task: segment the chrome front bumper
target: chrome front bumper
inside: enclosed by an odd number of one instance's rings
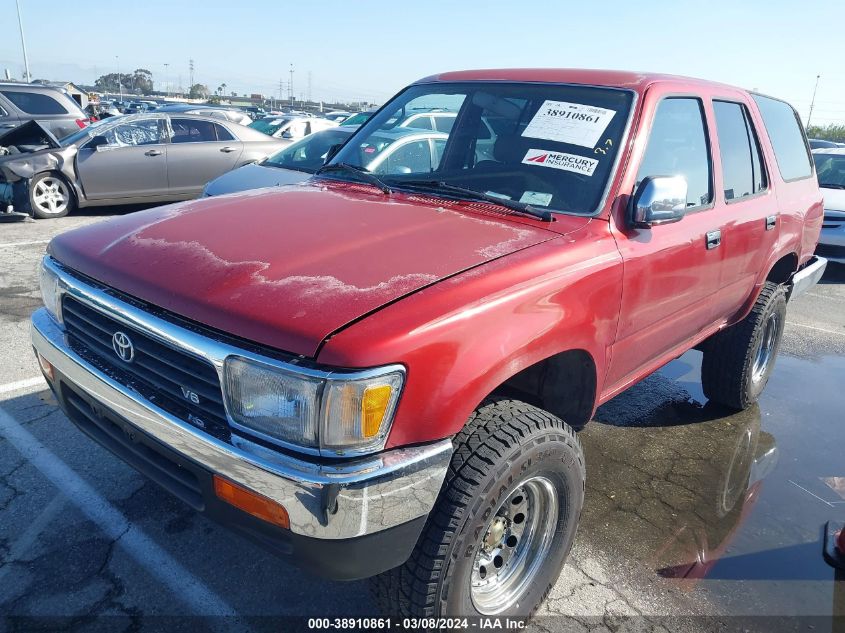
[[[209,472],[218,474],[283,505],[288,512],[291,532],[317,539],[347,539],[379,532],[427,515],[435,503],[451,457],[452,445],[448,439],[427,445],[389,450],[364,458],[326,464],[317,464],[266,448],[234,434],[232,445],[217,439],[164,411],[82,359],[67,344],[63,330],[44,308],[32,314],[32,346],[70,383],[144,433]]]
[[[827,265],[827,261],[824,257],[813,256],[806,265],[792,276],[791,285],[791,290],[789,294],[790,299],[800,296],[817,283],[823,276]]]

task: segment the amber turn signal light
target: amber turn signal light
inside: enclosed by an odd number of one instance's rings
[[[38,362],[43,372],[49,381],[54,381],[54,369],[51,363],[39,353],[37,353]]]
[[[289,530],[290,526],[289,515],[285,508],[278,503],[218,476],[213,476],[215,494],[225,502],[256,517]]]

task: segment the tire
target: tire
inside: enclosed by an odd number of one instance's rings
[[[47,219],[63,217],[76,208],[76,201],[72,188],[63,177],[53,173],[46,172],[35,175],[29,182],[29,201],[33,216],[40,219]]]
[[[407,563],[371,579],[376,600],[384,614],[412,617],[496,615],[529,616],[541,604],[557,579],[571,549],[583,505],[585,476],[584,454],[574,431],[562,420],[538,408],[514,399],[488,400],[477,409],[454,440],[455,450],[439,498]]]
[[[766,385],[773,369],[782,338],[786,314],[786,290],[783,286],[766,281],[749,315],[738,323],[714,335],[704,347],[701,375],[704,394],[709,399],[732,409],[744,410],[756,402]]]

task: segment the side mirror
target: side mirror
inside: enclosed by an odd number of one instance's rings
[[[687,204],[687,182],[683,176],[651,176],[643,179],[637,188],[632,198],[632,209],[631,214],[632,222],[635,226],[647,228],[656,225],[671,223],[681,220],[685,213]]]
[[[101,135],[93,137],[88,143],[86,147],[90,149],[94,149],[99,151],[102,146],[103,148],[108,145],[108,141],[106,137]]]
[[[332,145],[327,152],[324,160],[324,164],[328,164],[331,160],[338,152],[342,146],[342,143]]]

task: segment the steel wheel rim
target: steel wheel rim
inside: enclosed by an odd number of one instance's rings
[[[558,517],[558,498],[554,485],[547,477],[535,476],[517,485],[491,519],[477,546],[470,580],[472,601],[478,612],[487,615],[493,615],[505,611],[514,605],[533,582],[549,551],[555,534]]]
[[[35,206],[45,213],[50,214],[56,214],[64,212],[67,208],[70,199],[70,195],[68,189],[62,181],[56,178],[49,177],[42,179],[36,183],[33,192],[33,199]]]
[[[768,318],[766,322],[760,346],[756,354],[752,370],[752,379],[755,383],[760,381],[764,376],[769,366],[774,353],[774,348],[776,343],[779,324],[779,318],[777,313],[773,312]]]

